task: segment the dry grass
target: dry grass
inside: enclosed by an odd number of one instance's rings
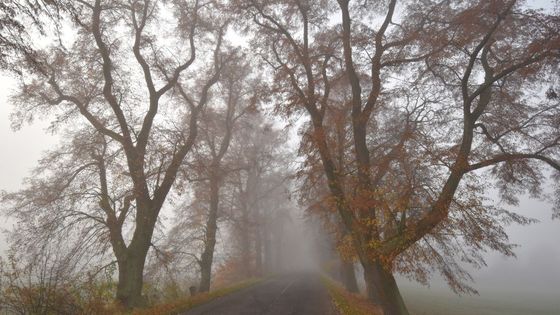
[[[362,295],[350,293],[340,285],[323,275],[322,280],[327,288],[332,300],[340,315],[383,315],[382,311],[376,306],[371,303]]]

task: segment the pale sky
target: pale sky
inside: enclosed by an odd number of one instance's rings
[[[15,80],[1,73],[0,74],[0,182],[0,191],[10,191],[17,190],[20,186],[23,178],[27,176],[40,157],[43,151],[48,149],[57,143],[56,137],[47,134],[44,130],[47,124],[39,122],[25,126],[22,130],[15,132],[11,129],[9,116],[12,110],[12,106],[9,102],[9,95],[15,87]],[[0,215],[0,228],[4,229],[10,226],[6,218]],[[0,233],[0,251],[4,251],[6,247],[6,241],[4,235]]]

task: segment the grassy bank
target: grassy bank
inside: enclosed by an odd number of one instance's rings
[[[337,309],[340,315],[379,315],[383,313],[376,307],[372,304],[363,296],[358,294],[354,294],[349,292],[336,282],[323,275],[322,280],[326,287],[331,297],[333,303]]]

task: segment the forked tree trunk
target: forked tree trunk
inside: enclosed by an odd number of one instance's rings
[[[383,268],[382,264],[378,262],[373,262],[371,263],[363,264],[368,299],[381,307],[385,315],[409,315],[409,314],[394,277],[391,272]]]
[[[199,288],[199,292],[208,292],[210,289],[211,278],[213,259],[216,241],[218,211],[219,195],[219,182],[218,178],[212,177],[210,179],[210,202],[209,213],[206,228],[206,232],[205,247],[201,257],[200,265],[201,269],[201,278]]]
[[[113,242],[113,249],[117,258],[119,277],[119,282],[117,286],[116,298],[119,303],[127,309],[147,306],[147,301],[142,297],[143,277],[143,272],[147,254],[151,245],[151,240],[156,221],[158,211],[151,209],[151,205],[139,205],[137,210],[136,221],[136,228],[129,246],[125,247],[122,238],[117,242]]]
[[[346,289],[350,292],[355,293],[359,292],[359,290],[355,273],[354,264],[351,262],[346,261],[341,259],[341,265],[340,263],[342,281]]]
[[[129,257],[123,262],[119,262],[118,265],[119,279],[117,287],[116,298],[125,308],[130,309],[136,307],[142,307],[146,304],[142,296],[143,276],[144,260],[139,257]]]
[[[126,248],[124,255],[120,255],[118,262],[119,281],[117,287],[116,298],[125,308],[130,309],[137,307],[146,307],[146,302],[142,296],[143,278],[143,272],[146,258],[150,245],[151,233],[147,232],[141,233],[136,232],[128,248]]]

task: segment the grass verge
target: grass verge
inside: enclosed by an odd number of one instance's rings
[[[222,288],[206,293],[201,293],[192,297],[188,297],[171,302],[168,303],[155,305],[147,309],[134,310],[130,315],[164,315],[162,314],[175,315],[184,312],[194,307],[207,303],[216,298],[221,297],[262,282],[265,279],[259,278],[253,278],[238,283],[231,286]]]
[[[322,280],[327,288],[332,300],[340,315],[381,315],[382,313],[380,309],[371,303],[362,295],[350,293],[340,285],[326,276],[322,276]]]

